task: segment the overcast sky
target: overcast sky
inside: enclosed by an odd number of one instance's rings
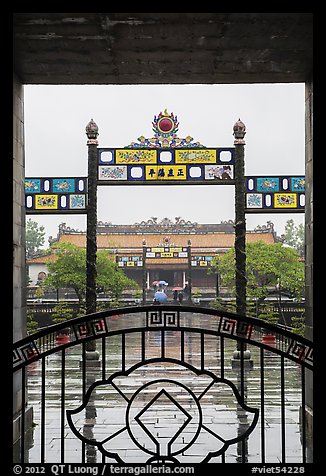
[[[92,117],[99,127],[99,147],[123,147],[134,141],[140,136],[153,137],[152,119],[166,108],[177,116],[179,123],[178,137],[182,138],[189,135],[206,147],[233,147],[233,125],[240,118],[246,124],[245,175],[305,175],[304,142],[304,84],[295,84],[227,85],[136,85],[117,86],[107,85],[59,86],[31,85],[25,86],[25,140],[26,144],[25,161],[27,177],[87,176],[87,151],[85,127]],[[155,216],[160,220],[167,217],[174,221],[177,216],[200,223],[217,223],[234,218],[234,187],[230,185],[199,185],[147,186],[98,186],[98,220],[120,224],[132,224]],[[81,230],[86,230],[86,215],[62,215],[53,216],[31,215],[27,216],[45,227],[47,244],[48,237],[57,235],[59,223],[65,222],[68,226]],[[296,225],[304,222],[304,213],[271,214],[246,214],[247,230],[272,220],[278,235],[283,234],[286,221],[292,218]]]

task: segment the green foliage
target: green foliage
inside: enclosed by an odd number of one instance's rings
[[[139,286],[137,282],[127,277],[123,271],[119,268],[115,262],[110,259],[108,253],[105,251],[99,251],[97,254],[97,285],[101,287],[104,291],[112,296],[112,298],[118,301],[120,299],[122,292],[126,289],[139,289]]]
[[[43,282],[44,286],[51,288],[70,287],[74,289],[81,303],[84,298],[86,286],[86,250],[78,247],[69,243],[59,243],[52,247],[52,251],[56,254],[56,259],[48,263],[48,275]]]
[[[141,299],[142,297],[142,290],[139,288],[138,288],[134,290],[133,293],[133,298],[136,299]]]
[[[282,243],[267,244],[261,241],[253,243],[247,243],[246,248],[246,262],[247,294],[248,298],[255,299],[262,299],[268,295],[268,289],[273,288],[280,284],[282,288],[291,292],[294,297],[301,297],[304,289],[304,264],[300,259],[298,252],[292,248],[284,247]],[[231,289],[235,292],[235,253],[234,249],[230,249],[227,253],[216,258],[213,263],[214,268],[219,270],[221,278],[221,284]]]
[[[54,323],[57,323],[64,322],[74,317],[74,314],[72,310],[69,305],[70,304],[63,303],[59,303],[54,307],[54,311],[52,314],[52,319]]]
[[[193,298],[198,298],[202,296],[202,294],[199,288],[193,288],[192,295]]]
[[[30,334],[36,331],[38,326],[38,324],[36,320],[34,320],[34,313],[32,312],[27,312],[26,319],[26,329],[28,334]]]
[[[260,310],[259,301],[256,299],[248,301],[247,300],[246,312],[248,316],[257,317],[258,317]]]
[[[273,306],[267,303],[263,303],[263,304],[259,306],[259,313],[257,317],[262,320],[271,324],[277,324],[279,321],[279,319],[276,312],[273,311]]]
[[[305,321],[304,316],[292,316],[291,319],[291,323],[293,327],[291,332],[304,336],[305,330]]]
[[[304,250],[304,225],[300,224],[297,226],[294,225],[294,220],[290,218],[286,223],[284,234],[282,236],[283,242],[289,246],[293,248],[302,255]]]
[[[235,300],[223,300],[222,298],[218,297],[216,297],[212,302],[211,300],[210,306],[216,309],[223,311],[232,312],[236,312],[236,304]]]
[[[45,293],[42,287],[40,286],[38,286],[35,291],[34,294],[35,298],[40,299],[44,297]]]
[[[67,287],[73,288],[76,293],[81,304],[85,301],[86,291],[86,249],[74,245],[70,243],[60,243],[52,248],[56,255],[56,259],[48,264],[48,275],[44,281],[44,285],[50,288],[56,288]],[[133,280],[128,278],[124,273],[110,257],[107,251],[101,250],[97,253],[97,286],[117,300],[119,299],[123,290],[130,288],[135,289],[139,288],[138,284]]]
[[[117,299],[113,298],[109,301],[101,301],[97,302],[97,311],[99,311],[116,308],[121,306],[121,301]]]
[[[26,254],[27,258],[32,257],[34,253],[40,251],[40,249],[44,244],[44,239],[45,235],[44,226],[38,226],[38,223],[29,219],[26,223],[26,234],[25,238],[26,242]]]

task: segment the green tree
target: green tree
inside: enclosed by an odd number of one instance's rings
[[[291,247],[297,250],[302,256],[304,252],[304,225],[302,224],[295,226],[293,218],[286,222],[284,233],[281,237],[284,244],[286,244]]]
[[[304,286],[304,263],[300,260],[300,256],[298,252],[292,248],[284,247],[282,243],[267,244],[261,241],[253,243],[247,243],[246,248],[246,257],[247,297],[254,299],[263,299],[268,295],[270,288],[275,288],[280,285],[284,289],[288,290],[294,297],[301,298],[303,294]],[[234,249],[230,249],[227,253],[216,258],[213,263],[214,269],[218,268],[220,273],[222,284],[232,290],[235,291],[235,254]]]
[[[305,320],[303,315],[299,316],[292,316],[291,319],[291,324],[293,325],[292,332],[304,336],[305,332]]]
[[[36,331],[38,327],[38,323],[34,318],[35,316],[33,312],[28,311],[26,317],[26,329],[28,334],[30,334]]]
[[[79,304],[82,306],[85,300],[86,294],[86,250],[70,243],[59,243],[51,247],[57,258],[48,264],[48,275],[44,281],[44,286],[52,288],[66,287],[74,289],[79,300]],[[134,289],[138,288],[138,284],[133,280],[128,278],[124,273],[110,257],[107,251],[101,250],[97,254],[97,286],[110,295],[116,300],[120,298],[122,291],[128,288]]]
[[[31,258],[35,253],[39,251],[44,244],[44,240],[45,232],[44,226],[39,226],[38,223],[29,219],[26,223],[26,257]]]
[[[69,305],[70,304],[59,302],[61,303],[57,303],[53,310],[54,311],[52,314],[52,319],[54,323],[59,323],[64,322],[72,318],[74,313]]]

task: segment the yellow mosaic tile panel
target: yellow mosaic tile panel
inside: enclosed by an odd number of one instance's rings
[[[191,164],[212,163],[216,163],[217,151],[213,149],[188,149],[186,150],[175,150],[175,163],[182,164]]]
[[[35,209],[41,210],[58,209],[58,195],[55,194],[51,195],[46,194],[42,195],[35,195]]]
[[[160,180],[168,181],[179,180],[187,180],[187,175],[186,166],[178,165],[179,166],[173,165],[163,165],[161,166],[146,166],[146,180],[150,181],[151,180],[155,181]]]
[[[116,149],[116,157],[115,164],[131,164],[133,165],[138,164],[157,164],[157,150],[129,149]]]
[[[297,208],[297,194],[295,193],[275,193],[274,196],[274,208],[278,209],[285,208]]]

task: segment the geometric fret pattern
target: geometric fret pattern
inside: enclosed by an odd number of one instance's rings
[[[230,335],[247,338],[249,340],[254,329],[254,325],[226,317],[222,317],[220,320],[219,329],[219,333],[222,335]]]
[[[97,319],[89,321],[86,321],[73,326],[74,333],[77,340],[83,339],[92,336],[102,335],[107,333],[107,329],[106,325],[105,320],[101,318],[102,319]]]
[[[25,344],[14,349],[13,352],[13,361],[14,367],[15,367],[20,364],[28,361],[33,357],[35,357],[35,355],[39,355],[40,353],[35,342],[32,339],[32,341]]]
[[[209,332],[219,336],[227,337],[254,345],[258,345],[278,354],[295,361],[308,368],[313,369],[313,344],[306,339],[274,326],[265,329],[269,332],[272,330],[276,337],[276,342],[270,343],[261,340],[264,329],[264,322],[258,319],[251,318],[249,322],[240,316],[236,315],[227,316],[214,310],[210,313],[206,309],[204,314],[210,314],[217,326],[214,331],[210,328]],[[13,345],[13,362],[14,368],[20,368],[28,363],[31,359],[36,360],[45,354],[53,353],[58,349],[76,344],[88,338],[104,337],[110,334],[109,318],[115,319],[111,309],[106,314],[102,312],[98,315],[85,316],[84,320],[77,322],[73,319],[64,324],[69,329],[71,337],[70,343],[59,343],[53,342],[52,347],[41,345],[34,334]],[[200,310],[194,307],[191,313],[188,307],[185,311],[182,305],[176,310],[164,305],[132,308],[127,311],[119,310],[120,317],[125,313],[145,316],[146,327],[150,330],[169,328],[182,331],[184,327],[189,327],[189,315],[200,315]],[[36,336],[44,338],[44,342],[51,341],[44,330]],[[205,334],[206,329],[196,325],[194,332]],[[137,332],[139,328],[128,328],[129,332]],[[48,334],[55,334],[56,329],[52,327]],[[63,326],[58,324],[58,332]]]
[[[304,361],[308,363],[313,364],[313,351],[312,347],[308,346],[305,345],[293,339],[290,343],[289,348],[288,346],[287,354],[298,358],[300,361]]]
[[[176,327],[180,327],[180,313],[175,311],[163,311],[159,309],[147,312],[147,327],[168,327],[172,326]]]

